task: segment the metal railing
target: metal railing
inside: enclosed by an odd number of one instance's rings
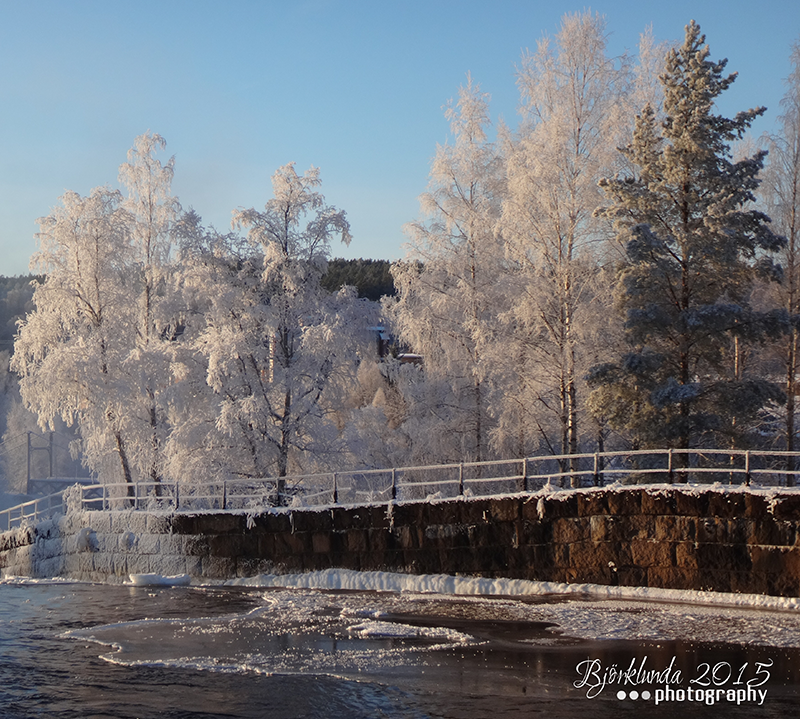
[[[63,491],[52,494],[0,511],[0,531],[4,531],[29,524],[35,524],[55,515],[64,512]]]
[[[94,484],[79,486],[0,512],[0,531],[35,522],[71,507],[84,510],[221,511],[261,511],[276,507],[316,507],[381,504],[393,501],[415,501],[534,492],[548,485],[557,488],[576,488],[605,485],[610,483],[641,484],[673,483],[781,486],[794,486],[800,474],[800,453],[707,449],[678,450],[674,449],[607,452],[553,456],[535,456],[521,459],[326,473],[279,478],[241,479],[203,483],[184,481]]]

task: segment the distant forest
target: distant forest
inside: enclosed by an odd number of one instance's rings
[[[330,292],[335,292],[345,285],[356,287],[359,297],[378,302],[382,296],[394,296],[396,292],[390,270],[391,263],[387,260],[334,258],[328,262],[328,270],[321,280],[321,285]],[[17,321],[23,319],[33,308],[32,298],[33,290],[32,282],[43,277],[31,274],[16,276],[0,276],[0,352],[7,351],[13,353],[14,338],[17,330]]]
[[[8,277],[0,276],[0,351],[13,351],[13,344],[18,320],[23,318],[33,307],[32,301],[33,289],[31,282],[38,277],[34,275]]]
[[[329,261],[327,273],[321,278],[321,286],[332,292],[336,291],[346,285],[356,287],[359,297],[377,301],[384,296],[394,296],[396,291],[390,269],[391,264],[388,260],[356,259],[350,260],[339,258],[335,258]]]

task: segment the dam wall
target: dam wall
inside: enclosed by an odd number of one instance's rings
[[[11,530],[0,535],[0,569],[4,576],[59,577],[119,583],[133,573],[186,574],[199,581],[334,568],[514,578],[567,583],[587,583],[800,596],[800,493],[789,490],[662,485],[546,491],[491,498],[468,498],[312,509],[283,508],[260,512],[222,512],[74,511],[30,527]]]

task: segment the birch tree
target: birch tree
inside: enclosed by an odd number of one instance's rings
[[[779,118],[779,131],[766,139],[769,155],[762,190],[767,210],[777,232],[786,237],[786,244],[780,255],[784,272],[783,281],[775,287],[780,304],[786,309],[792,321],[787,335],[779,345],[784,372],[784,387],[786,396],[784,428],[785,448],[791,452],[796,450],[796,395],[798,391],[798,373],[800,369],[800,222],[800,43],[795,42],[791,56],[791,72],[785,82],[786,93],[782,101],[782,113]],[[795,460],[789,457],[787,469],[791,472],[795,469]],[[789,482],[794,485],[794,476],[789,474]]]
[[[153,482],[159,482],[162,476],[163,446],[168,431],[165,412],[158,397],[169,375],[169,356],[165,341],[170,334],[168,329],[174,310],[167,306],[167,281],[170,267],[173,226],[180,209],[177,199],[171,195],[171,183],[174,173],[174,156],[163,165],[156,156],[167,144],[159,134],[146,133],[137,137],[125,163],[120,166],[119,180],[128,191],[122,204],[129,216],[131,248],[131,273],[135,280],[136,296],[131,298],[135,308],[135,337],[131,353],[126,360],[132,378],[138,378],[132,403],[128,410],[138,421],[137,442],[139,446],[138,456],[145,475]]]
[[[601,199],[596,182],[614,165],[613,148],[619,132],[619,110],[628,85],[628,64],[606,54],[605,21],[598,15],[585,13],[565,16],[555,40],[541,39],[535,52],[524,55],[518,75],[523,117],[521,129],[508,154],[508,193],[503,206],[502,225],[508,255],[520,269],[519,292],[507,317],[513,328],[516,373],[513,396],[518,406],[520,397],[527,416],[518,418],[529,428],[529,436],[539,435],[541,444],[554,453],[573,454],[580,450],[581,380],[585,363],[582,355],[584,343],[582,308],[588,305],[595,268],[592,246],[602,238],[593,212]],[[558,428],[557,439],[548,428],[550,419],[555,419]]]
[[[234,225],[246,228],[252,251],[237,256],[222,248],[203,256],[193,269],[195,289],[207,298],[203,328],[195,342],[207,361],[206,380],[217,402],[214,429],[226,438],[232,453],[228,470],[239,476],[285,476],[291,471],[310,470],[335,460],[340,429],[335,422],[333,409],[353,379],[370,321],[365,301],[359,301],[350,288],[331,295],[319,285],[334,237],[350,242],[350,228],[344,211],[328,206],[319,191],[319,172],[315,167],[299,176],[291,163],[280,168],[272,177],[274,196],[262,210],[248,209],[234,212]]]
[[[130,347],[129,329],[134,320],[129,279],[131,249],[128,214],[121,208],[122,198],[119,192],[99,187],[86,198],[69,191],[61,198],[62,204],[40,221],[39,246],[30,266],[46,278],[36,284],[33,298],[35,309],[20,325],[11,367],[20,374],[20,392],[25,406],[37,414],[42,428],[52,428],[58,416],[69,425],[79,424],[87,465],[107,481],[116,479],[130,484],[135,479],[133,429],[129,412],[130,378],[123,369]]]
[[[411,240],[408,260],[392,266],[398,297],[396,304],[389,303],[394,324],[401,340],[423,356],[427,388],[413,411],[416,422],[422,425],[431,414],[442,422],[432,439],[453,441],[449,448],[440,445],[436,459],[469,459],[479,461],[486,458],[491,426],[491,407],[496,391],[488,354],[496,338],[498,312],[502,312],[504,297],[501,287],[504,265],[502,247],[495,233],[505,189],[503,163],[496,146],[486,138],[489,126],[488,97],[471,79],[460,89],[458,101],[446,110],[454,142],[438,147],[432,165],[429,188],[419,199],[423,217],[405,228]],[[434,405],[424,403],[435,395],[439,401]]]

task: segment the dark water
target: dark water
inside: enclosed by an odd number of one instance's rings
[[[34,717],[71,718],[310,717],[573,717],[586,713],[594,717],[720,717],[794,717],[800,715],[800,649],[800,625],[793,615],[747,612],[699,617],[681,607],[653,610],[638,605],[614,606],[556,598],[534,601],[301,590],[263,590],[228,588],[150,588],[81,584],[0,583],[0,717],[11,719]],[[666,683],[613,684],[592,690],[592,684],[612,670],[631,666],[670,671],[674,682]],[[715,689],[713,704],[677,695],[655,704],[655,689],[666,686],[672,689]],[[580,636],[596,621],[598,636],[617,631],[628,638],[598,641],[567,636],[570,616],[583,622]],[[653,638],[669,614],[670,626],[704,622],[703,631],[687,628],[683,637]],[[767,625],[781,648],[752,645]],[[732,629],[738,632],[738,643],[714,643],[714,633],[730,638]],[[581,688],[579,666],[596,668]],[[629,639],[636,633],[650,637],[644,642]],[[757,688],[766,694],[754,700]]]

